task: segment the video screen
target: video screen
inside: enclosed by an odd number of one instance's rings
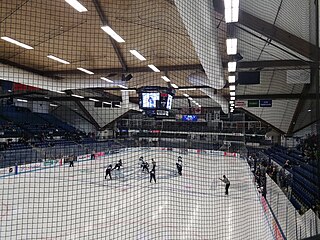
[[[182,121],[195,122],[198,120],[198,116],[196,115],[183,115],[182,117]]]
[[[157,106],[157,100],[158,102],[160,98],[160,94],[158,93],[142,93],[142,108],[146,108],[155,109]]]
[[[172,103],[173,97],[170,95],[168,95],[167,103],[167,107],[166,107],[169,111],[172,107]]]

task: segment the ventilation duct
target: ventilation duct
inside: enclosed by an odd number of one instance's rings
[[[218,41],[218,31],[215,23],[213,1],[211,0],[199,0],[195,1],[191,0],[188,1],[184,0],[175,0],[175,4],[179,12],[183,22],[192,42],[198,57],[207,76],[203,81],[203,85],[209,86],[216,89],[222,89],[225,84],[223,70]]]

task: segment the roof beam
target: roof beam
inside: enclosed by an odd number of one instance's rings
[[[309,42],[302,39],[270,23],[264,21],[259,18],[252,15],[240,9],[239,12],[239,18],[238,23],[254,31],[259,33],[273,41],[277,42],[299,54],[307,58],[317,62],[318,60],[316,55],[317,47]],[[218,13],[224,14],[224,4],[222,0],[215,0],[214,5],[215,11],[220,12]]]
[[[255,95],[236,95],[236,99],[238,100],[242,100],[257,99],[257,100],[264,99],[278,100],[283,99],[299,99],[301,95],[300,93],[296,94],[265,94]],[[315,94],[309,94],[304,97],[308,98],[312,98],[315,97]]]
[[[258,68],[269,68],[274,67],[272,68],[283,67],[309,67],[314,63],[305,61],[295,60],[279,60],[271,61],[265,60],[267,61],[245,61],[237,63],[237,69]],[[166,72],[175,71],[198,70],[203,71],[203,68],[201,64],[186,64],[188,65],[161,66],[157,67],[162,71]],[[105,68],[101,69],[88,69],[96,74],[125,73],[122,68]],[[73,74],[80,74],[78,70],[71,69],[73,70],[45,71],[41,73],[50,76],[54,75]],[[154,72],[148,67],[128,67],[126,72],[134,73],[145,72]],[[227,68],[227,62],[223,62],[223,68]]]
[[[267,37],[300,54],[301,55],[314,61],[317,61],[316,55],[317,47],[309,42],[302,39],[286,31],[260,19],[242,10],[239,10],[239,22],[240,24],[249,28]]]
[[[113,48],[116,54],[124,72],[127,72],[127,65],[122,54],[118,44],[114,39],[109,36],[109,41],[110,39]],[[100,0],[92,0],[93,2],[100,19],[103,25],[104,26],[108,25],[109,27],[110,25],[106,16],[103,10],[99,1]]]
[[[237,62],[237,69],[257,68],[274,68],[293,67],[309,67],[314,63],[310,62],[297,60],[266,60],[264,61],[245,61]],[[227,67],[227,63],[224,63],[223,66],[224,67],[226,68]]]
[[[97,74],[121,73],[125,73],[127,72],[131,73],[148,72],[154,72],[148,67],[127,67],[127,70],[125,71],[121,68],[111,68],[91,69],[87,69]],[[200,64],[189,64],[185,65],[181,65],[167,66],[162,66],[156,67],[159,69],[164,72],[175,71],[196,70],[203,70],[202,65]],[[79,71],[73,69],[71,70],[45,71],[44,74],[52,75],[65,74],[79,74]]]

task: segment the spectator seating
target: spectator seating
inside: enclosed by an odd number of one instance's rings
[[[317,187],[317,170],[314,165],[304,162],[303,158],[298,150],[288,150],[287,148],[280,146],[275,146],[271,148],[264,151],[269,157],[280,165],[283,166],[288,159],[291,163],[293,168],[287,170],[292,173],[293,178],[292,185],[292,192],[294,196],[298,199],[308,208],[309,208],[315,205],[315,201],[317,197],[318,188]],[[297,202],[293,202],[297,200],[292,200],[293,205],[299,208]]]

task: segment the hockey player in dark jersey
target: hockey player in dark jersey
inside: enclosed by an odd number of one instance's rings
[[[152,182],[152,178],[156,184],[155,168],[154,166],[153,168],[150,172],[150,183]]]
[[[113,170],[112,165],[111,163],[107,168],[106,171],[105,179],[107,179],[108,174],[109,176],[112,181],[111,171]]]
[[[114,168],[114,169],[119,170],[120,170],[120,169],[122,166],[122,160],[120,159],[118,163],[117,162]]]
[[[182,175],[182,157],[180,156],[179,155],[178,160],[176,164],[177,170],[179,175]]]
[[[151,159],[152,169],[155,169],[156,165],[156,163],[154,159]]]
[[[142,169],[142,172],[144,172],[144,170],[148,170],[146,171],[149,172],[149,165],[147,161],[143,161],[141,165]]]
[[[176,164],[177,170],[179,175],[182,175],[182,164],[179,160]]]

